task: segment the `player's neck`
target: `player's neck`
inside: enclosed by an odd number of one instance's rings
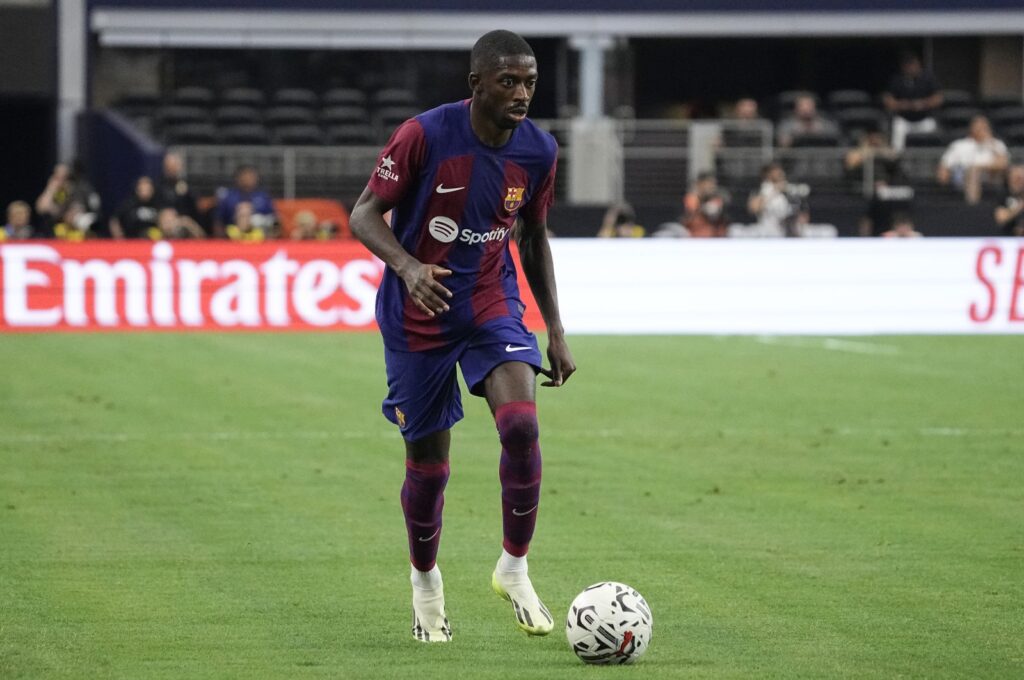
[[[497,148],[505,145],[510,139],[513,131],[500,128],[495,125],[478,112],[475,102],[471,101],[470,106],[470,121],[473,132],[482,143],[488,146]]]

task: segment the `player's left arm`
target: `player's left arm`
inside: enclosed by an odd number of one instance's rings
[[[560,387],[577,369],[566,340],[559,310],[553,263],[548,236],[546,220],[524,219],[518,232],[518,243],[522,268],[547,328],[548,336],[547,354],[551,369],[541,371],[549,378],[542,386]]]

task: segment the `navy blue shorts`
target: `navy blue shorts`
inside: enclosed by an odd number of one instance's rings
[[[460,365],[466,384],[473,395],[484,396],[484,380],[494,368],[505,362],[516,361],[527,363],[539,371],[542,360],[536,337],[526,329],[520,319],[504,317],[486,323],[465,339],[434,350],[415,352],[391,350],[385,347],[385,360],[389,392],[381,407],[385,417],[399,427],[404,438],[410,441],[450,428],[464,416],[455,365]]]

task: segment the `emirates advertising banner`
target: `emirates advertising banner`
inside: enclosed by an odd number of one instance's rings
[[[1024,333],[1024,239],[792,240],[646,240],[556,239],[552,241],[563,319],[569,333],[702,334],[871,334]],[[374,330],[374,299],[385,267],[359,244],[348,242],[97,242],[73,244],[41,241],[0,244],[0,332],[77,331],[205,331]],[[543,324],[520,272],[528,326],[541,331]]]

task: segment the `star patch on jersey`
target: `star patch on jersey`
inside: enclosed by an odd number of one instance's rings
[[[380,165],[377,169],[377,173],[380,178],[386,180],[395,181],[399,181],[399,176],[393,169],[396,163],[389,155],[382,158]]]
[[[508,187],[504,202],[504,207],[507,212],[512,213],[520,207],[523,201],[525,187]]]

